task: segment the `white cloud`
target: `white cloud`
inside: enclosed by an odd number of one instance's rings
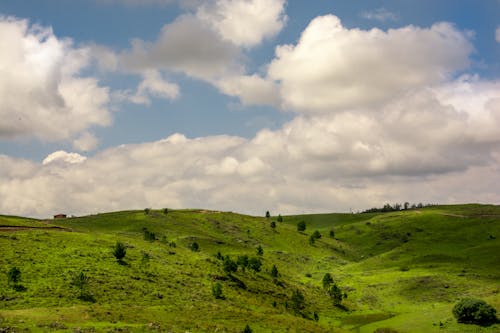
[[[74,164],[78,164],[84,162],[86,159],[86,157],[81,155],[77,153],[70,153],[60,150],[62,151],[57,151],[53,153],[52,153],[45,158],[42,163],[43,165],[47,165],[53,163]]]
[[[284,107],[296,111],[309,113],[328,112],[335,110],[363,108],[381,104],[410,90],[444,82],[457,72],[466,68],[469,64],[469,56],[473,49],[467,35],[447,23],[438,23],[429,28],[420,28],[411,26],[385,31],[377,29],[365,30],[344,28],[337,17],[330,15],[315,18],[303,32],[297,45],[284,45],[277,47],[275,60],[270,64],[268,74],[270,79],[280,81]]]
[[[395,14],[382,7],[371,11],[365,11],[361,13],[361,17],[371,20],[374,20],[382,22],[391,21],[397,21],[399,17]]]
[[[242,67],[239,63],[240,55],[239,49],[229,42],[222,40],[218,34],[210,29],[202,22],[192,15],[185,15],[178,17],[174,22],[164,26],[157,40],[153,43],[135,39],[132,44],[132,49],[121,56],[122,69],[136,71],[140,73],[146,70],[166,70],[180,72],[199,79],[210,80],[241,72]]]
[[[1,74],[0,79],[0,119],[0,138],[9,139],[20,137],[33,137],[47,141],[67,140],[93,126],[105,126],[110,124],[111,118],[107,105],[109,98],[107,88],[100,87],[96,78],[81,76],[80,72],[90,63],[90,52],[88,48],[75,48],[70,39],[58,39],[53,33],[51,29],[35,25],[29,26],[27,21],[9,17],[0,17],[0,70]]]
[[[254,74],[255,75],[245,75],[222,78],[216,82],[217,87],[225,94],[238,97],[244,105],[250,105],[254,104],[279,106],[280,100],[279,85],[272,81],[265,79],[258,75]]]
[[[499,43],[500,43],[500,26],[498,27],[497,28],[495,34],[496,41]]]
[[[93,134],[88,132],[84,132],[82,135],[73,141],[73,148],[80,151],[91,151],[95,149],[98,145],[98,139]]]
[[[227,0],[205,1],[196,14],[200,19],[206,22],[225,39],[237,45],[247,47],[252,47],[261,43],[264,39],[272,37],[282,30],[285,24],[287,18],[284,12],[286,0],[243,0],[237,1]]]
[[[167,81],[164,79],[159,71],[149,70],[142,73],[143,80],[139,84],[135,93],[131,93],[130,91],[118,91],[114,93],[115,100],[121,101],[126,100],[136,104],[140,104],[149,105],[151,102],[151,97],[161,98],[171,100],[176,99],[180,94],[180,89],[178,85]]]
[[[52,154],[41,164],[0,156],[0,211],[11,214],[26,214],[45,217],[62,209],[71,214],[149,207],[200,207],[260,214],[268,209],[283,213],[356,210],[395,201],[437,202],[441,203],[475,201],[491,202],[500,200],[497,177],[500,154],[500,92],[500,83],[465,77],[437,88],[427,88],[408,93],[370,112],[358,113],[341,112],[332,114],[297,117],[277,131],[262,130],[252,139],[229,136],[204,137],[189,139],[178,133],[163,140],[136,145],[125,145],[105,150],[89,158],[73,153],[59,152]]]

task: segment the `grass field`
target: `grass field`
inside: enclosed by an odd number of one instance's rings
[[[500,332],[500,324],[484,327],[456,323],[450,311],[459,298],[470,296],[482,298],[500,311],[500,207],[485,205],[456,205],[387,213],[357,214],[330,214],[287,216],[272,229],[269,224],[277,218],[253,217],[234,213],[197,210],[171,210],[165,215],[162,210],[118,212],[47,221],[0,215],[0,332],[34,331],[38,332],[241,332],[247,324],[256,332],[373,332],[378,328],[391,328],[399,332]],[[259,245],[263,248],[261,272],[238,268],[232,275],[225,272],[218,253],[236,260],[237,256],[257,257],[256,250]],[[340,307],[334,305],[320,282],[328,272],[347,295]],[[23,291],[17,291],[8,283],[7,272],[14,266],[20,268]],[[91,297],[79,299],[80,291],[72,283],[74,275],[83,272],[90,278],[84,292]],[[112,254],[116,241],[125,243],[127,252],[123,262],[119,263]],[[292,294],[296,289],[302,293],[305,301],[301,309],[293,310]],[[211,293],[215,283],[221,283],[224,298],[216,299]],[[144,229],[156,234],[156,241],[144,240]],[[309,242],[310,235],[317,230],[323,236],[313,244]],[[298,233],[296,224],[301,221],[306,222],[306,230]],[[278,268],[279,277],[270,276],[273,264]],[[200,251],[194,252],[189,248],[195,241]]]

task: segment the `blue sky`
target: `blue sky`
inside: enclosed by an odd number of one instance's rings
[[[0,4],[2,46],[6,55],[0,58],[0,68],[5,74],[0,86],[0,116],[4,119],[0,129],[0,181],[0,212],[44,217],[56,210],[79,214],[118,209],[153,207],[196,207],[233,210],[256,214],[269,209],[283,213],[361,209],[390,202],[403,201],[452,203],[470,201],[498,203],[499,136],[495,127],[500,121],[500,2],[496,0],[385,1],[185,0],[128,0],[22,1],[4,0]],[[304,193],[304,188],[315,189],[317,196]]]

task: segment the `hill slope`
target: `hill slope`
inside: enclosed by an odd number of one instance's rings
[[[416,210],[379,214],[333,214],[286,216],[272,229],[269,224],[277,219],[198,210],[150,211],[126,211],[44,222],[30,219],[0,216],[0,266],[4,272],[15,266],[21,270],[21,283],[27,290],[18,292],[8,284],[7,275],[0,276],[0,326],[11,330],[48,331],[90,331],[241,332],[247,323],[256,332],[373,332],[376,328],[389,327],[402,332],[494,332],[500,329],[499,325],[483,328],[455,323],[450,310],[459,297],[470,296],[483,298],[499,310],[500,254],[500,206],[462,205],[458,206],[439,206]],[[228,274],[220,257],[228,256],[235,261],[243,255],[262,259],[260,272],[247,268]],[[337,308],[322,287],[321,279],[329,272],[348,297]],[[90,297],[79,299],[79,290],[71,282],[80,271],[90,278],[84,292]],[[126,245],[127,253],[121,265],[113,256],[112,250],[118,240]],[[306,301],[294,309],[293,294],[298,289]],[[212,287],[221,283],[224,298],[216,299],[212,294]],[[323,236],[310,245],[309,236],[317,230]],[[145,240],[145,230],[155,234],[156,241]],[[306,230],[298,233],[296,225],[301,221],[306,222]],[[272,265],[277,266],[279,277],[272,277]],[[193,252],[190,248],[193,243],[199,244],[199,251]],[[264,249],[261,257],[255,252],[260,245]]]

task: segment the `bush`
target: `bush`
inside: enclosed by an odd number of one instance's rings
[[[126,248],[124,244],[120,242],[117,242],[113,251],[113,254],[117,260],[121,262],[124,257],[125,257],[126,253]]]
[[[212,287],[212,292],[213,296],[217,299],[224,299],[224,297],[222,293],[222,286],[221,284],[217,282]]]
[[[335,284],[331,285],[328,291],[333,303],[335,306],[339,306],[341,303],[343,298],[347,298],[347,295],[342,293],[341,289],[334,283]]]
[[[248,255],[241,255],[243,256],[238,256],[237,261],[237,265],[241,267],[243,271],[248,267],[249,261]]]
[[[257,257],[253,257],[249,259],[248,267],[256,272],[259,272],[261,268],[262,264],[261,259]]]
[[[296,312],[300,312],[304,307],[305,300],[303,294],[299,291],[301,290],[296,289],[293,293],[291,297],[291,305],[292,309]]]
[[[327,290],[328,290],[330,286],[334,281],[330,273],[325,273],[325,274],[322,280],[323,288]]]
[[[283,219],[281,215],[279,214],[277,218],[278,223],[279,222],[283,222]]]
[[[309,243],[310,245],[314,245],[316,240],[316,239],[312,234],[309,238]]]
[[[232,260],[229,256],[227,256],[224,258],[223,267],[225,272],[229,274],[237,271],[237,267],[238,267],[237,263]]]
[[[300,221],[299,223],[298,221],[297,227],[297,231],[302,232],[306,230],[306,225],[305,221]]]
[[[322,236],[319,231],[316,230],[311,236],[316,239],[320,239]]]
[[[485,326],[493,324],[497,322],[496,314],[496,310],[492,306],[488,304],[483,300],[470,298],[466,298],[458,302],[453,308],[452,312],[458,323],[472,324],[483,325]]]
[[[273,230],[276,228],[276,222],[275,221],[271,221],[270,226]]]
[[[8,280],[9,284],[16,285],[17,285],[21,278],[21,272],[18,267],[13,267],[8,271],[7,276],[8,274]]]
[[[260,244],[257,248],[257,255],[262,256],[264,252],[263,253],[263,249],[261,245]]]
[[[251,333],[253,332],[251,328],[250,328],[248,324],[247,324],[242,332],[243,333]]]
[[[271,276],[275,278],[277,278],[279,275],[278,269],[277,269],[276,265],[273,265],[272,269],[271,270]]]
[[[335,231],[334,230],[330,230],[329,233],[330,238],[335,238]]]
[[[143,236],[144,240],[152,242],[157,239],[155,233],[150,231],[145,228],[143,230]]]

